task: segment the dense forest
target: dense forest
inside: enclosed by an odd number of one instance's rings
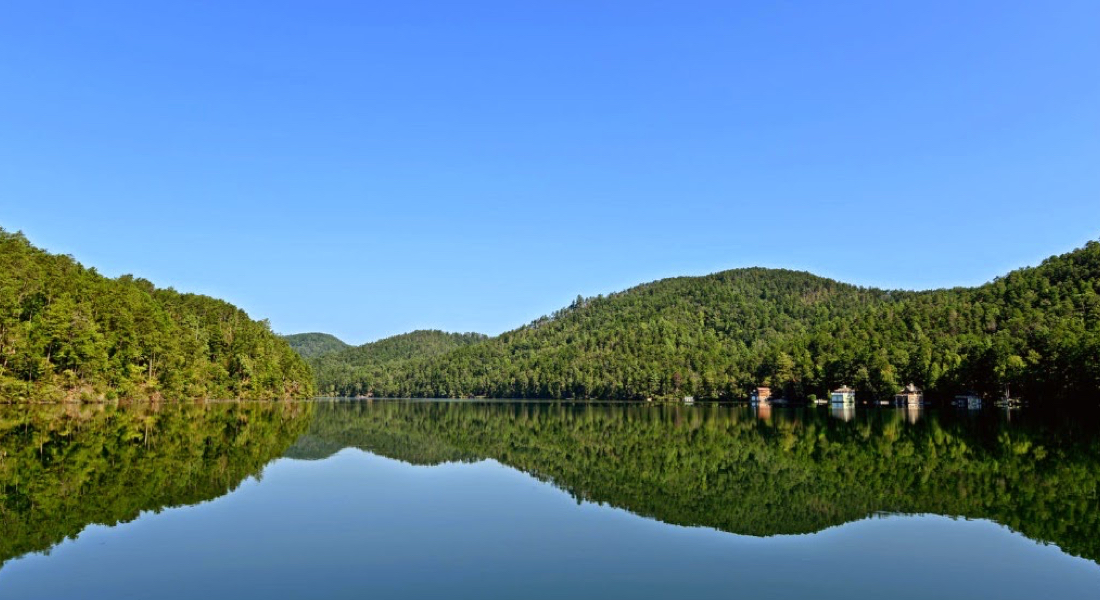
[[[417,330],[336,352],[312,357],[307,356],[317,378],[319,393],[343,395],[354,389],[351,395],[370,394],[371,390],[362,386],[360,382],[379,380],[388,372],[398,368],[412,360],[434,357],[487,340],[487,336],[476,333],[452,333],[435,330]]]
[[[158,403],[76,405],[0,406],[0,532],[0,563],[28,552],[47,550],[93,523],[112,525],[136,519],[142,511],[158,511],[168,507],[192,504],[222,496],[236,488],[246,477],[259,475],[265,463],[277,457],[307,429],[313,410],[313,403],[232,402]]]
[[[580,501],[605,503],[665,522],[757,536],[808,533],[886,512],[946,515],[993,520],[1036,540],[1057,544],[1065,551],[1100,563],[1100,441],[1095,434],[1095,421],[1077,424],[1040,418],[1023,422],[1007,422],[1001,413],[953,411],[917,415],[900,409],[862,410],[854,420],[832,417],[827,409],[815,408],[760,413],[747,406],[694,406],[610,403],[395,402],[390,401],[318,403],[308,432],[288,451],[288,456],[320,459],[347,445],[415,464],[493,459],[561,488]]]
[[[286,335],[282,336],[290,345],[292,349],[304,358],[309,359],[319,356],[339,352],[353,347],[331,334],[313,332],[306,333]]]
[[[860,400],[885,399],[911,381],[925,390],[930,401],[972,390],[988,398],[999,398],[1007,391],[1030,402],[1058,400],[1094,404],[1100,396],[1100,243],[1091,242],[1082,249],[1044,261],[1039,267],[1020,269],[980,287],[911,292],[856,287],[802,272],[756,268],[732,270],[707,276],[665,279],[604,297],[578,298],[570,306],[503,335],[432,356],[410,356],[399,361],[362,368],[346,364],[343,353],[317,358],[319,387],[327,393],[397,397],[468,397],[629,399],[695,397],[723,399],[744,399],[755,385],[768,385],[790,400],[823,396],[843,383],[855,387]]]
[[[245,312],[228,303],[204,296],[157,288],[149,281],[127,275],[112,280],[66,256],[54,255],[32,246],[23,235],[0,230],[0,401],[136,399],[237,398],[263,399],[312,396],[314,379],[308,365],[263,321],[252,321]]]

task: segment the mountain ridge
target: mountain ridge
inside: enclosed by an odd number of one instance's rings
[[[982,285],[918,291],[870,289],[792,269],[739,268],[701,276],[664,278],[603,296],[576,299],[572,304],[496,337],[430,357],[414,357],[369,373],[345,370],[342,381],[327,380],[319,372],[319,383],[334,393],[369,393],[387,396],[470,396],[632,399],[689,395],[726,399],[743,398],[753,386],[765,383],[793,400],[827,394],[835,385],[852,384],[864,399],[885,399],[910,381],[928,390],[930,397],[944,399],[971,388],[990,398],[1003,394],[1005,385],[1035,399],[1048,396],[1100,395],[1100,281],[1100,243],[1093,241],[1078,249],[1008,273]]]

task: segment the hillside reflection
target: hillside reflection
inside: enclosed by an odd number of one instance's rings
[[[34,405],[0,406],[0,563],[29,552],[47,550],[93,523],[112,525],[132,520],[144,511],[158,511],[167,507],[194,504],[230,493],[248,476],[259,476],[264,465],[284,452],[308,427],[314,404],[273,402],[106,405]]]
[[[264,465],[277,458],[322,459],[350,446],[417,465],[492,459],[557,486],[579,500],[604,503],[668,523],[704,527],[753,536],[814,532],[879,513],[927,513],[993,520],[1038,541],[1057,544],[1066,552],[1100,562],[1100,442],[1095,419],[1039,419],[1039,414],[959,411],[753,407],[527,402],[348,402],[139,404],[128,406],[0,406],[0,563],[29,552],[48,550],[93,523],[114,525],[135,519],[142,512],[198,503],[230,493],[249,477],[261,477]]]
[[[900,409],[790,409],[750,407],[516,402],[374,402],[319,402],[309,431],[286,454],[297,459],[322,458],[348,446],[415,464],[493,459],[558,486],[579,500],[605,503],[668,523],[710,527],[733,533],[760,536],[814,532],[881,512],[926,513],[993,520],[1038,541],[1056,544],[1069,553],[1100,561],[1100,437],[1077,421],[1008,419],[1000,412],[935,411]]]

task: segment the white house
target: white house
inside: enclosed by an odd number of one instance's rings
[[[830,396],[832,404],[843,405],[855,405],[855,391],[846,385],[833,391]]]

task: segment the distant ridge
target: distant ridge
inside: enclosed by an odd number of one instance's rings
[[[299,355],[306,359],[351,348],[352,346],[330,334],[317,332],[309,332],[282,336]]]
[[[487,340],[487,335],[476,333],[453,333],[436,330],[417,330],[349,348],[313,357],[310,361],[318,380],[327,382],[327,387],[318,389],[322,393],[334,393],[354,396],[370,392],[355,384],[363,378],[376,378],[382,372],[410,360],[431,358],[464,347]]]

